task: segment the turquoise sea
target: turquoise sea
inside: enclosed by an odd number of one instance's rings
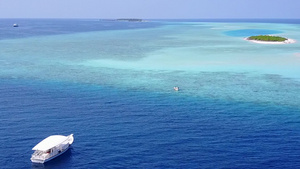
[[[109,20],[81,19],[0,19],[0,168],[9,169],[20,168],[70,168],[74,169],[99,168],[241,168],[300,168],[300,20],[208,20],[147,20],[147,22],[129,22]],[[59,134],[66,135],[74,133],[75,141],[70,150],[60,157],[43,165],[32,164],[30,160],[32,149],[37,143],[50,135]],[[261,34],[278,35],[296,40],[296,43],[278,45],[260,44],[244,41],[245,37]],[[180,91],[174,91],[173,86],[179,86]],[[13,23],[18,23],[20,27],[12,27]]]

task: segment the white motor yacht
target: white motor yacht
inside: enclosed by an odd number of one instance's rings
[[[39,143],[34,147],[31,149],[36,151],[31,155],[31,161],[34,163],[44,163],[55,158],[59,156],[68,150],[71,144],[73,143],[74,139],[73,134],[68,135],[70,136],[57,135],[53,135],[46,138]]]

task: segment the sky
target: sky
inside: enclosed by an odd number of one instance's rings
[[[300,0],[0,0],[0,18],[94,18],[105,19],[128,18],[155,19],[186,19],[237,18],[275,18],[282,19],[286,18],[295,19],[300,19]]]

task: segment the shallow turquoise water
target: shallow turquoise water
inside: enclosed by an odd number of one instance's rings
[[[226,35],[238,37],[245,37],[261,35],[269,35],[283,33],[282,31],[273,30],[263,29],[240,29],[242,30],[237,30],[229,31],[225,32]]]
[[[147,23],[122,23],[91,21],[95,27],[91,30],[86,28],[86,21],[73,21],[67,25],[79,24],[80,29],[68,30],[63,23],[51,20],[46,32],[36,28],[25,28],[18,30],[19,36],[3,36],[0,41],[0,97],[1,129],[0,149],[6,150],[9,154],[1,154],[1,165],[10,168],[97,168],[190,168],[293,168],[299,165],[299,121],[300,109],[299,105],[300,95],[300,43],[299,24],[230,22],[178,22],[155,21]],[[41,167],[32,166],[29,160],[32,147],[41,140],[51,134],[68,134],[74,132],[75,140],[73,148],[65,158]],[[244,40],[240,34],[251,31],[260,33],[259,30],[267,31],[296,40],[295,44],[275,45],[256,44]],[[181,91],[173,92],[173,86],[179,86]],[[7,28],[3,31],[14,32],[13,28]],[[21,23],[31,23],[25,20]],[[31,30],[31,34],[24,31]]]
[[[266,30],[267,27],[278,28],[279,35],[289,37],[296,40],[300,39],[297,30],[300,26],[296,24],[236,23],[209,23],[182,22],[175,24],[164,24],[166,26],[144,29],[102,31],[46,36],[42,36],[19,39],[4,40],[0,42],[2,55],[0,60],[1,66],[0,76],[7,78],[23,78],[62,81],[113,86],[117,88],[133,88],[158,92],[172,92],[173,86],[181,86],[183,94],[198,97],[214,97],[222,99],[230,98],[234,100],[269,102],[298,105],[294,98],[298,98],[298,82],[300,73],[299,56],[299,43],[282,45],[268,45],[256,44],[245,41],[241,37],[227,36],[228,31],[243,31],[252,29],[256,31],[261,30]],[[294,92],[286,92],[290,86]],[[277,95],[281,99],[274,99],[272,95]],[[264,92],[260,90],[272,90],[272,92]]]

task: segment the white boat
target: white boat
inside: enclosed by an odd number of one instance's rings
[[[18,27],[18,24],[13,24],[13,27]]]
[[[73,143],[74,139],[73,134],[68,135],[70,136],[57,135],[53,135],[46,138],[39,143],[34,147],[31,149],[35,151],[32,155],[31,157],[31,161],[34,163],[44,163],[55,158],[59,156],[68,150],[71,144]]]

